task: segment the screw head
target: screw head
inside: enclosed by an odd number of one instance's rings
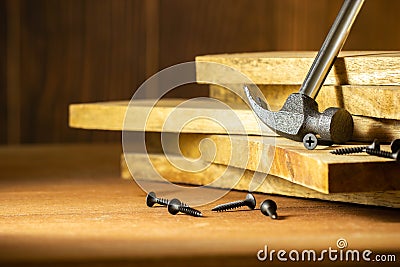
[[[311,150],[315,149],[318,143],[317,137],[312,133],[307,133],[303,138],[303,144],[306,149]]]
[[[392,153],[394,153],[400,150],[400,139],[396,139],[392,141],[391,144],[391,149]]]
[[[148,207],[152,207],[155,203],[156,205],[156,194],[153,192],[149,192],[147,195],[146,199],[146,203]]]
[[[372,144],[367,147],[374,150],[380,150],[380,143],[378,139],[374,139],[373,143]]]
[[[400,149],[397,150],[397,151],[392,154],[393,158],[394,159],[398,162],[400,162]]]
[[[261,203],[260,208],[261,212],[266,216],[268,216],[272,218],[273,219],[277,219],[278,217],[277,213],[276,212],[277,208],[277,204],[272,200],[269,199],[265,200]]]
[[[179,211],[179,209],[181,205],[181,201],[175,198],[171,200],[168,205],[168,212],[171,214],[176,215]]]
[[[251,209],[254,209],[256,205],[256,200],[254,196],[252,195],[254,194],[248,193],[246,196],[246,197],[245,201],[247,206]]]

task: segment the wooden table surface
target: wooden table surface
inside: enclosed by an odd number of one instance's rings
[[[395,209],[377,208],[354,205],[256,194],[258,204],[264,199],[271,198],[277,202],[280,220],[272,220],[262,215],[259,210],[249,211],[245,209],[222,213],[214,213],[209,210],[217,204],[244,198],[246,192],[232,192],[216,202],[200,207],[206,217],[196,218],[184,215],[171,216],[164,207],[148,208],[145,204],[145,193],[132,181],[119,178],[119,159],[121,151],[120,145],[81,145],[52,145],[9,147],[0,148],[0,266],[22,265],[27,266],[52,266],[56,264],[64,266],[126,266],[150,264],[168,266],[218,266],[222,265],[233,266],[267,266],[273,263],[257,261],[256,253],[267,245],[269,250],[312,249],[318,251],[330,248],[337,249],[336,242],[339,238],[345,238],[348,244],[347,249],[372,250],[374,254],[394,254],[400,262],[400,212]],[[337,261],[334,265],[351,264]]]

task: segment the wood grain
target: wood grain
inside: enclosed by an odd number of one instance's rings
[[[326,86],[322,87],[316,99],[320,112],[330,107],[337,107],[344,108],[354,115],[358,115],[377,118],[387,119],[400,120],[400,86],[357,86],[353,85],[341,86]],[[259,85],[258,87],[268,102],[272,109],[279,110],[283,105],[290,94],[298,92],[300,86],[294,85]],[[242,92],[231,91],[221,86],[215,85],[210,85],[210,97],[218,99],[227,103],[232,103],[246,105],[241,97],[245,97]],[[236,90],[238,86],[232,86],[232,90]],[[236,94],[239,93],[240,97]]]
[[[208,55],[196,57],[196,75],[198,83],[213,83],[222,84],[243,83],[243,78],[231,74],[231,72],[221,73],[217,73],[209,68],[207,62],[222,64],[239,71],[245,75],[256,84],[264,85],[271,84],[301,85],[317,53],[318,52],[289,51],[280,52],[266,52],[252,53],[230,54]],[[329,85],[400,85],[400,71],[397,67],[400,63],[400,52],[394,51],[344,51],[340,53],[326,79],[324,84]]]
[[[227,0],[214,1],[212,0],[197,0],[193,1],[177,0],[170,0],[168,1],[160,1],[159,10],[160,10],[159,25],[160,29],[159,44],[160,49],[159,54],[159,63],[160,69],[184,62],[194,61],[195,56],[214,51],[211,53],[231,53],[241,51],[262,51],[266,49],[273,49],[276,41],[272,38],[264,38],[274,34],[275,23],[272,15],[276,0],[269,1]],[[189,98],[195,96],[208,96],[208,88],[197,84],[191,84],[174,89],[168,96],[177,98],[182,97]],[[243,20],[243,9],[252,14],[252,20]],[[268,12],[270,16],[265,16]]]
[[[160,25],[159,20],[160,16],[160,12],[159,8],[160,2],[159,0],[149,0],[144,2],[145,15],[144,17],[146,21],[145,23],[146,27],[145,36],[146,40],[145,41],[146,45],[145,50],[145,67],[146,79],[150,78],[152,75],[156,74],[159,70],[159,35]],[[147,98],[156,98],[160,94],[158,91],[158,85],[153,88],[146,88],[145,94]]]
[[[253,112],[249,109],[239,105],[232,105],[233,112],[227,107],[222,107],[211,100],[196,100],[191,103],[192,107],[189,105],[183,107],[175,108],[178,104],[183,103],[183,99],[163,99],[150,113],[150,100],[139,100],[129,107],[130,116],[125,125],[125,130],[136,131],[143,131],[146,123],[146,130],[159,132],[163,129],[165,120],[169,117],[171,124],[163,130],[169,132],[198,133],[205,133],[226,134],[227,130],[209,119],[200,118],[194,119],[196,116],[200,116],[217,119],[221,121],[223,126],[228,127],[231,134],[246,134],[272,136],[277,135],[256,118]],[[69,123],[70,127],[86,129],[113,130],[123,130],[125,114],[127,110],[128,101],[122,101],[120,102],[107,102],[76,104],[70,105],[69,112]],[[382,142],[389,142],[396,138],[400,135],[400,120],[390,120],[359,116],[353,116],[354,126],[353,140],[369,142],[378,137]],[[186,118],[190,122],[182,128],[180,122]],[[147,114],[151,115],[146,122]],[[171,113],[175,117],[170,117]]]
[[[400,136],[400,120],[394,120],[382,119],[367,117],[357,116],[353,116],[354,126],[353,135],[352,139],[356,141],[371,142],[376,138],[384,142],[390,142],[396,139]]]
[[[6,68],[6,100],[5,106],[7,109],[7,122],[6,126],[7,132],[7,143],[14,144],[20,143],[21,139],[21,123],[22,119],[21,114],[21,92],[20,88],[21,84],[21,44],[20,27],[21,21],[20,0],[12,1],[8,0],[6,3],[6,16],[7,20],[5,24],[7,27],[7,35],[5,36],[7,53],[5,58],[7,63]]]
[[[236,115],[241,122],[254,122],[251,124],[243,123],[243,129],[238,129],[235,125],[236,121],[232,122],[231,128],[234,133],[238,133],[245,134],[247,130],[252,133],[262,133],[259,129],[255,115],[250,112],[233,112],[227,108],[223,108],[217,103],[206,100],[197,100],[191,101],[189,105],[177,108],[178,105],[185,103],[186,99],[165,99],[158,102],[156,107],[152,108],[153,100],[138,100],[130,104],[126,101],[97,103],[77,104],[70,105],[69,125],[76,128],[110,130],[121,130],[123,129],[131,131],[141,131],[145,129],[149,131],[159,132],[163,129],[168,132],[186,132],[195,133],[199,132],[216,133],[226,133],[226,130],[218,124],[210,120],[209,118],[228,118]],[[261,125],[263,130],[266,134],[276,135],[265,126]],[[171,116],[175,116],[170,119],[171,124],[164,126],[165,120]],[[186,125],[181,125],[182,118],[187,119],[185,122],[191,121]],[[125,114],[130,114],[124,125]],[[198,116],[207,117],[202,118]],[[198,119],[191,120],[198,117]],[[230,121],[225,119],[228,123]]]
[[[9,47],[20,52],[20,57],[9,55],[7,60],[21,75],[10,80],[14,85],[20,81],[21,85],[10,91],[14,94],[21,95],[21,103],[9,103],[9,107],[15,111],[9,122],[16,126],[21,125],[20,131],[15,127],[1,128],[10,130],[9,138],[21,143],[84,141],[119,141],[119,135],[111,132],[92,132],[72,130],[66,126],[68,103],[81,102],[129,99],[142,82],[162,68],[186,61],[193,60],[196,55],[204,53],[231,52],[246,50],[260,50],[272,41],[268,38],[266,29],[271,27],[272,23],[264,24],[263,12],[272,4],[251,1],[237,2],[235,6],[229,1],[169,1],[165,3],[161,1],[124,0],[118,1],[105,0],[63,1],[58,0],[52,1],[40,0],[33,2],[28,0],[12,1],[8,3],[20,3],[17,10],[22,16],[6,16],[10,20],[20,21],[20,26],[8,32],[18,37],[1,39],[10,43]],[[192,90],[179,91],[180,98],[208,94],[206,87],[197,86]],[[257,13],[259,18],[239,23],[243,7],[253,14]],[[253,36],[251,40],[239,42],[229,42],[244,33]],[[230,26],[233,22],[241,26],[240,31]],[[220,17],[221,11],[232,16]],[[158,90],[148,90],[154,95]],[[10,12],[5,6],[1,11]],[[21,121],[16,120],[20,112]]]
[[[96,141],[119,140],[119,134],[108,132],[90,132],[71,130],[66,123],[68,119],[68,104],[72,102],[129,99],[132,93],[145,79],[145,68],[139,66],[145,66],[145,52],[144,1],[137,0],[133,1],[124,0],[120,1],[95,1],[91,0],[79,1],[34,1],[21,0],[20,13],[21,13],[20,46],[22,64],[20,68],[21,76],[21,85],[19,89],[21,96],[21,143],[43,142]],[[10,61],[16,60],[10,57]]]
[[[169,1],[160,1],[160,9],[161,13],[160,20],[160,66],[164,68],[180,63],[194,60],[195,56],[214,51],[213,53],[230,53],[242,51],[262,51],[266,49],[272,49],[276,47],[274,38],[266,38],[266,36],[276,35],[274,29],[276,26],[272,15],[276,1],[256,1],[224,0],[219,1],[207,0],[195,1],[171,0]],[[243,20],[243,9],[252,14],[253,19],[249,20]]]
[[[6,23],[7,18],[6,13],[6,2],[1,0],[0,5],[0,144],[6,143],[7,139],[7,103],[6,99],[7,97],[6,93],[7,87],[7,72],[6,74],[7,64],[7,37],[6,39],[7,34]]]
[[[325,193],[362,192],[400,189],[400,182],[398,178],[399,164],[394,160],[370,156],[366,154],[358,154],[342,156],[330,154],[330,151],[339,146],[329,147],[320,146],[311,152],[304,148],[303,144],[280,137],[235,136],[217,135],[181,134],[179,140],[179,149],[184,156],[196,158],[201,155],[204,160],[220,164],[271,174],[303,186]],[[382,149],[389,150],[388,146],[382,146]],[[172,138],[169,144],[174,147]],[[200,142],[202,140],[207,140],[207,142]]]
[[[271,249],[314,249],[318,251],[336,247],[336,241],[341,237],[346,239],[351,249],[369,249],[377,253],[391,253],[400,255],[400,216],[397,210],[266,195],[255,194],[258,203],[269,197],[277,202],[280,220],[274,221],[262,215],[259,210],[250,211],[246,209],[222,213],[215,213],[210,211],[214,205],[243,198],[246,192],[231,192],[218,201],[198,207],[207,217],[195,218],[183,215],[171,216],[163,207],[148,208],[145,204],[145,193],[131,180],[119,179],[118,164],[121,148],[108,146],[54,145],[50,146],[37,146],[0,148],[0,204],[2,208],[0,230],[0,266],[141,266],[152,263],[162,266],[220,266],[224,264],[231,266],[258,266],[271,263],[257,261],[255,254],[266,245]],[[162,186],[157,188],[157,195],[166,196]],[[50,171],[46,172],[43,163],[49,162]]]
[[[336,193],[324,194],[299,185],[273,175],[268,175],[260,186],[254,192],[280,195],[304,198],[318,199],[332,201],[387,207],[400,208],[400,191],[361,192],[353,193]],[[247,170],[244,171],[238,168],[217,164],[211,164],[206,170],[195,173],[181,170],[173,166],[167,159],[164,154],[150,154],[149,158],[158,173],[167,180],[173,183],[179,183],[197,185],[207,185],[213,181],[216,187],[225,188],[230,184],[229,176],[241,177],[239,182],[232,189],[248,191],[255,172]],[[125,179],[131,179],[132,177],[146,177],[147,174],[152,172],[144,167],[140,168],[131,168],[132,176],[127,166],[149,166],[140,162],[148,162],[147,155],[136,153],[121,154],[121,177]],[[174,162],[185,160],[176,155]],[[224,172],[228,172],[228,175],[224,176]]]
[[[319,49],[330,27],[334,20],[336,15],[340,8],[340,2],[330,1],[308,1],[310,0],[302,1],[285,0],[281,1],[274,1],[274,12],[270,15],[273,17],[274,27],[274,35],[276,38],[274,41],[277,47],[281,47],[279,50],[285,51],[290,50],[296,50],[300,49],[307,50],[314,50]],[[352,30],[352,33],[359,31],[359,27],[355,24]],[[363,16],[363,12],[360,14],[356,21],[357,21]],[[352,38],[349,38],[348,42],[352,42]]]

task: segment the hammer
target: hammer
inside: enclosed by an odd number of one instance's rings
[[[318,105],[315,99],[318,93],[346,40],[352,26],[365,0],[345,0],[326,38],[313,63],[298,93],[294,93],[289,96],[281,109],[276,112],[269,110],[267,104],[259,97],[254,98],[247,86],[243,87],[251,107],[261,121],[278,134],[287,138],[297,141],[302,141],[305,136],[310,134],[315,137],[318,135],[321,141],[327,141],[333,143],[343,143],[347,141],[352,137],[353,131],[353,120],[351,115],[346,109],[332,107],[328,108],[321,114],[318,110]]]

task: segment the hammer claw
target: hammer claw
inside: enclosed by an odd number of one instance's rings
[[[250,92],[250,91],[247,85],[244,85],[244,88],[245,94],[252,109],[262,122],[268,126],[269,128],[274,129],[273,116],[272,112],[268,109],[268,105],[259,97],[256,97],[258,101],[256,101]]]
[[[322,113],[318,112],[318,105],[315,100],[306,95],[299,93],[291,94],[286,101],[281,110],[277,111],[271,111],[266,108],[267,104],[258,97],[255,98],[259,101],[255,100],[248,87],[244,85],[244,90],[250,105],[254,112],[262,122],[275,132],[280,135],[287,138],[298,141],[302,141],[304,136],[309,133],[313,133],[320,136],[324,139],[336,143],[343,143],[347,141],[351,138],[353,130],[353,121],[350,113],[343,109],[337,108],[329,108]]]

